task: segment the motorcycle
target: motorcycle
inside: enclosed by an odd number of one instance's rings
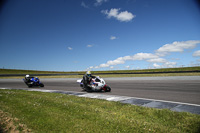
[[[40,82],[39,78],[35,77],[30,77],[27,79],[23,79],[23,80],[25,83],[29,88],[35,86],[44,87],[44,84]]]
[[[97,91],[100,92],[100,91],[109,92],[111,91],[111,89],[106,83],[104,80],[105,79],[103,79],[98,76],[94,77],[96,78],[92,78],[89,84],[89,86],[91,90],[97,92]],[[84,90],[82,91],[87,91],[83,84],[83,79],[79,79],[78,81],[77,79],[77,83],[79,83],[81,88]]]

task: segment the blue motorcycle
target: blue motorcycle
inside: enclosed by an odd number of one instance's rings
[[[40,82],[39,78],[35,77],[29,77],[22,80],[25,82],[25,83],[29,88],[35,86],[44,87],[44,84]]]

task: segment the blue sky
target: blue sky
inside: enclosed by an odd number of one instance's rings
[[[64,71],[102,70],[146,69],[149,68],[164,68],[171,67],[194,66],[200,65],[200,12],[199,3],[195,0],[8,0],[1,2],[0,19],[0,68],[37,70]]]

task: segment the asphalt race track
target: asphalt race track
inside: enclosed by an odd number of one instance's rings
[[[94,92],[91,94],[95,94],[114,95],[127,96],[134,97],[151,99],[162,100],[178,102],[194,104],[196,104],[200,105],[200,76],[178,76],[176,77],[143,77],[121,78],[105,78],[105,80],[110,87],[112,88],[111,92]],[[80,88],[78,83],[76,83],[76,79],[65,79],[61,78],[63,79],[41,79],[41,82],[43,82],[45,86],[44,88],[34,87],[34,89],[57,90],[71,91],[82,92],[81,88]],[[0,88],[28,88],[24,83],[22,79],[0,79]]]

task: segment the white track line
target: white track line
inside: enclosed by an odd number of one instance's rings
[[[187,103],[179,102],[171,101],[163,100],[151,99],[145,98],[131,97],[132,98],[144,100],[149,100],[157,102],[162,102],[171,103],[180,104],[187,105],[196,106],[200,106],[200,105],[196,104]]]

